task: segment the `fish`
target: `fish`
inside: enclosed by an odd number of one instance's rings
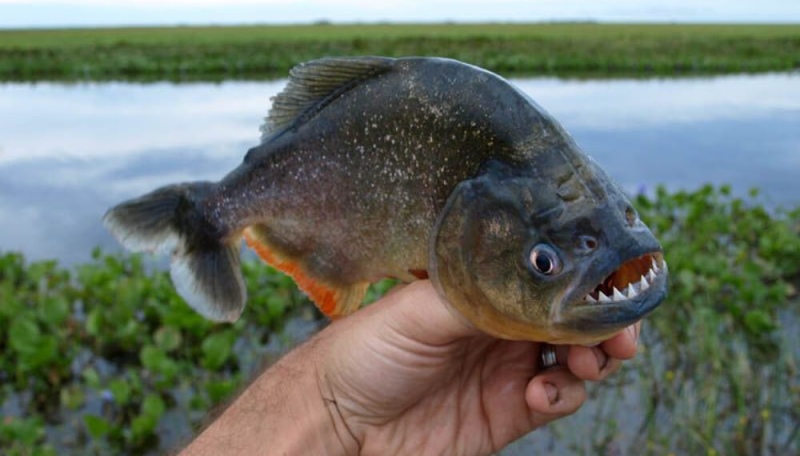
[[[171,253],[170,276],[177,291],[198,313],[214,321],[236,321],[246,305],[246,288],[240,268],[242,240],[266,262],[291,276],[325,315],[337,319],[358,310],[369,284],[388,276],[406,282],[428,278],[448,306],[485,333],[506,339],[589,344],[605,339],[653,311],[666,297],[668,270],[663,249],[622,190],[575,142],[556,120],[526,94],[497,74],[457,60],[433,57],[362,57],[321,58],[294,66],[284,89],[274,98],[261,129],[261,142],[247,151],[241,164],[216,182],[204,181],[168,185],[111,208],[102,219],[106,227],[128,250]]]

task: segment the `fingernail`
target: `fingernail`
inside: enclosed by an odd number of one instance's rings
[[[604,351],[597,349],[593,350],[593,351],[596,357],[598,365],[598,369],[602,372],[604,370],[608,363],[608,358]]]
[[[550,383],[544,383],[544,388],[550,404],[553,405],[558,401],[558,389],[554,384]]]

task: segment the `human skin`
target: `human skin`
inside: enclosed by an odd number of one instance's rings
[[[595,347],[559,346],[557,350],[559,365],[545,369],[539,367],[541,343],[501,340],[482,334],[441,300],[428,281],[418,281],[402,288],[350,316],[336,321],[261,374],[234,402],[180,454],[187,456],[208,455],[426,455],[430,454],[471,455],[491,454],[540,426],[575,412],[585,401],[584,381],[604,379],[619,368],[621,361],[635,356],[639,327],[638,323]]]

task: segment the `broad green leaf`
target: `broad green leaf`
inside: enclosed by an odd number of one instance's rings
[[[69,304],[63,296],[52,296],[44,299],[41,303],[41,309],[39,314],[41,321],[52,327],[62,325],[69,315]]]
[[[112,427],[104,418],[92,415],[85,415],[84,420],[88,433],[95,439],[99,439],[109,433]]]
[[[132,420],[131,425],[131,429],[134,441],[139,441],[152,434],[157,424],[157,419],[148,415],[139,415]]]
[[[30,316],[22,316],[12,321],[9,331],[9,343],[12,348],[24,356],[29,355],[35,352],[41,342],[41,332],[36,322]]]
[[[155,342],[163,351],[170,352],[175,350],[181,345],[181,335],[179,330],[171,326],[163,326],[157,330],[154,336]]]
[[[109,383],[108,387],[114,397],[116,403],[122,406],[126,405],[130,399],[131,389],[127,381],[121,378],[116,378]]]
[[[777,326],[771,316],[762,310],[752,310],[745,313],[744,322],[747,329],[751,334],[758,335],[773,331]]]
[[[38,441],[44,437],[44,425],[39,417],[27,418],[11,418],[0,421],[0,443],[7,441],[27,447],[33,447]]]
[[[92,367],[88,367],[83,370],[81,375],[89,388],[96,389],[100,387],[100,380],[99,375],[96,370]]]
[[[86,329],[89,335],[95,336],[99,336],[102,328],[103,317],[100,309],[97,308],[90,311],[86,319]]]
[[[85,396],[84,389],[77,385],[71,385],[60,389],[60,402],[62,406],[70,410],[74,410],[82,406],[85,402]]]
[[[204,367],[214,370],[219,369],[228,359],[232,352],[232,348],[235,338],[234,333],[227,331],[217,333],[213,334],[203,341],[201,348],[203,353],[203,358],[202,363]]]
[[[140,360],[145,368],[154,372],[158,372],[160,367],[166,358],[164,351],[152,345],[146,345],[140,352]]]
[[[206,390],[212,402],[216,404],[228,398],[238,388],[239,384],[238,377],[233,379],[229,379],[218,381],[209,381],[206,385]]]
[[[164,402],[162,398],[157,394],[148,394],[144,399],[142,403],[141,410],[141,414],[150,416],[158,420],[162,416],[165,411],[166,407]]]

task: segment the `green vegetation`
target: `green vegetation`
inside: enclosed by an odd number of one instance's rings
[[[192,311],[176,294],[166,272],[147,267],[141,256],[103,256],[99,250],[93,252],[94,262],[67,271],[51,261],[26,264],[21,254],[9,253],[0,256],[0,410],[17,410],[0,414],[0,453],[5,455],[54,454],[139,454],[159,444],[158,433],[174,435],[182,423],[187,432],[197,426],[211,408],[228,397],[271,355],[277,356],[283,344],[270,340],[272,334],[280,331],[291,310],[303,310],[301,304],[309,302],[289,278],[258,262],[244,262],[243,267],[251,303],[235,324],[213,324]],[[68,437],[60,442],[45,438],[44,427],[57,428]],[[386,280],[372,287],[368,299],[376,299],[392,284]],[[169,415],[169,429],[158,424]]]
[[[504,74],[598,76],[639,76],[744,72],[785,71],[800,68],[800,25],[683,25],[579,24],[505,24],[443,25],[348,25],[201,27],[103,29],[31,30],[0,31],[0,80],[191,80],[256,79],[282,77],[296,63],[324,56],[351,55],[433,55],[457,58]]]
[[[800,209],[772,213],[756,203],[757,191],[747,200],[732,197],[729,187],[714,188],[707,186],[698,191],[669,194],[660,188],[654,200],[639,196],[636,203],[641,215],[663,244],[670,269],[670,297],[646,322],[642,352],[617,379],[597,387],[595,413],[579,417],[584,426],[593,426],[593,441],[575,439],[573,447],[581,454],[606,454],[620,445],[614,440],[625,434],[632,454],[696,454],[717,455],[796,454],[800,449],[800,369],[796,336],[800,326],[800,300],[796,294],[800,278]],[[552,427],[566,440],[574,431],[576,423],[562,422]],[[631,401],[638,418],[631,421]]]
[[[192,432],[211,407],[230,397],[259,366],[268,348],[285,338],[280,331],[287,321],[309,321],[309,304],[288,278],[257,262],[244,262],[250,300],[242,319],[233,324],[212,324],[199,317],[176,296],[166,273],[150,267],[140,256],[109,256],[95,252],[95,261],[68,271],[51,261],[28,263],[17,253],[0,255],[0,411],[0,448],[8,455],[101,454],[137,454],[174,445]],[[732,198],[729,188],[706,187],[695,192],[668,193],[660,188],[654,198],[637,197],[639,212],[663,242],[671,272],[671,296],[648,320],[642,353],[592,399],[593,406],[573,418],[593,430],[591,441],[576,434],[574,421],[557,422],[550,430],[579,452],[605,454],[619,447],[620,434],[637,454],[797,454],[800,449],[800,376],[797,363],[798,347],[788,331],[798,332],[800,321],[795,291],[800,279],[800,211],[768,211],[753,198]],[[372,289],[373,298],[386,291],[392,283],[385,282]],[[622,431],[619,420],[639,419]]]
[[[0,425],[0,448],[6,448],[5,454],[26,454],[32,443],[39,443],[44,454],[50,454],[59,445],[44,441],[43,425],[49,420],[66,421],[71,426],[77,454],[85,454],[87,449],[105,454],[111,448],[115,454],[124,448],[135,454],[154,444],[158,423],[167,410],[180,410],[183,420],[195,425],[202,415],[191,411],[205,411],[232,393],[241,381],[242,367],[233,352],[233,342],[255,328],[263,336],[280,326],[288,309],[304,299],[291,285],[291,279],[275,274],[261,274],[261,265],[245,264],[245,270],[254,299],[263,305],[248,307],[247,316],[234,325],[214,325],[193,312],[175,295],[165,272],[147,273],[141,257],[103,257],[95,251],[96,261],[72,271],[61,269],[53,261],[25,264],[21,255],[10,253],[0,257],[0,369],[3,374],[0,400],[14,398],[20,413],[18,417],[7,417]]]

